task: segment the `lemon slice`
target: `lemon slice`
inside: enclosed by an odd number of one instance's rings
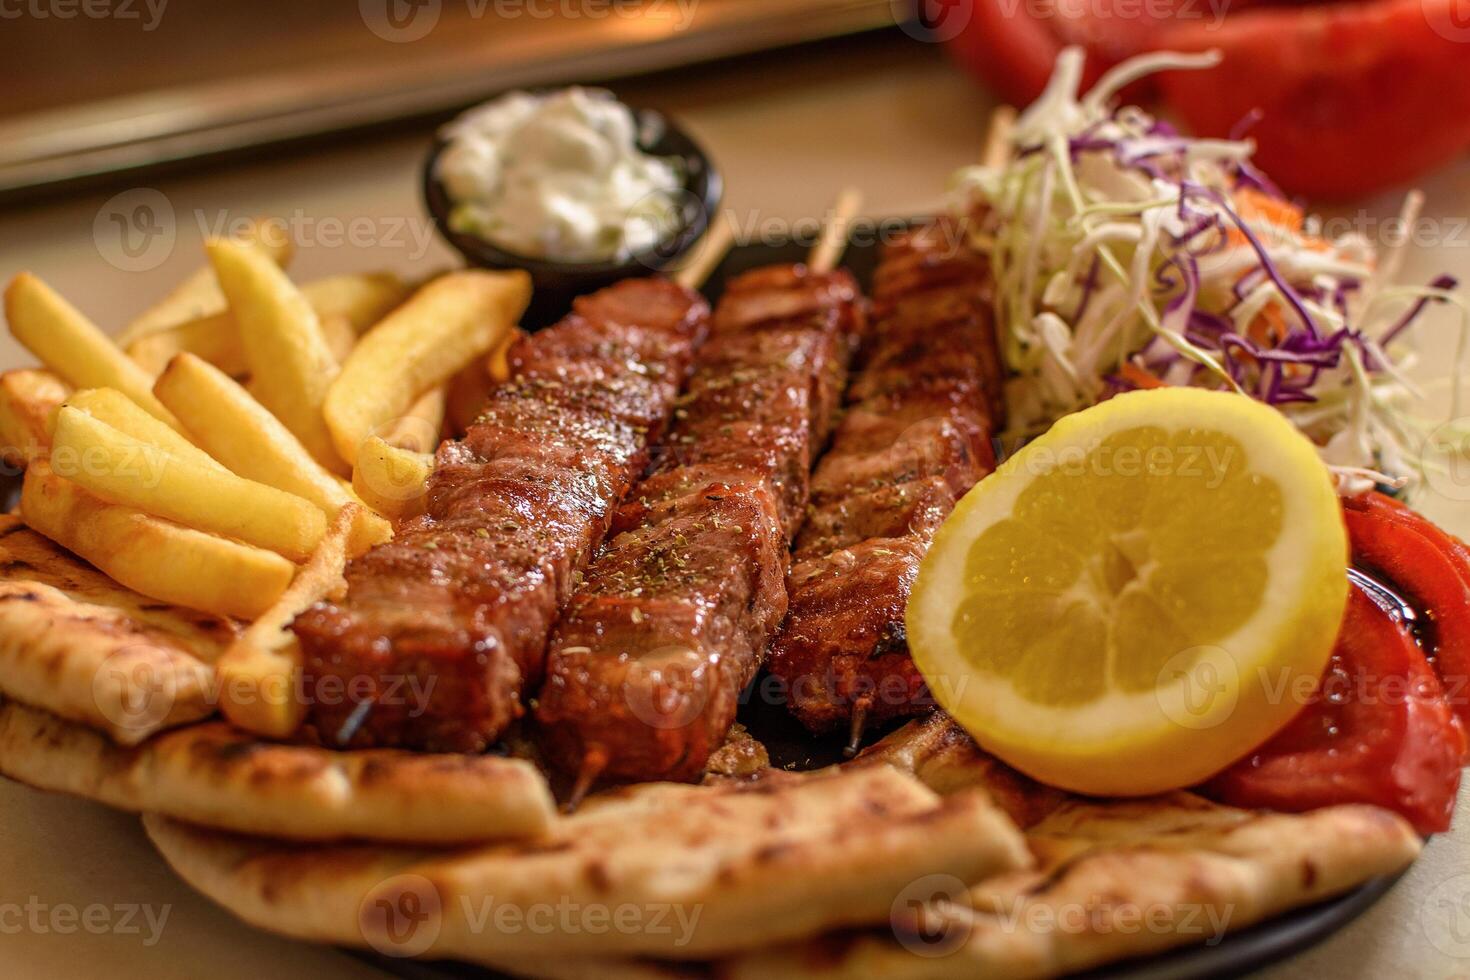
[[[1063,419],[971,490],[939,531],[918,575],[905,616],[911,652],[937,700],[988,750],[1027,774],[1055,786],[1097,795],[1139,795],[1192,785],[1225,767],[1283,727],[1302,706],[1328,662],[1347,600],[1347,540],[1331,478],[1309,441],[1276,410],[1238,394],[1174,388],[1127,393]]]

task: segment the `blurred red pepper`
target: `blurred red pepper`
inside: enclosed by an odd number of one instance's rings
[[[1258,142],[1257,164],[1289,191],[1321,197],[1355,196],[1407,181],[1470,148],[1470,10],[1463,0],[1339,0],[1315,3],[1268,0],[948,0],[944,36],[964,26],[949,44],[960,61],[1019,107],[1028,104],[1042,90],[1058,51],[1074,42],[1088,51],[1088,82],[1125,57],[1149,50],[1197,51],[1219,47],[1225,60],[1213,70],[1167,73],[1156,84],[1166,103],[1197,135],[1224,136],[1258,111],[1261,120],[1248,134]]]

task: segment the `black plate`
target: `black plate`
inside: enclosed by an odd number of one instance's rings
[[[1230,934],[1215,944],[1185,947],[1166,953],[1112,964],[1077,976],[1092,980],[1198,980],[1239,975],[1292,956],[1345,927],[1391,889],[1402,874],[1372,878],[1353,891],[1313,906],[1298,909],[1256,926]],[[740,721],[766,745],[774,766],[799,770],[821,767],[842,760],[845,737],[813,738],[780,706],[747,696],[740,713]],[[735,247],[704,289],[713,302],[720,296],[727,280],[740,272],[766,264],[801,261],[812,243],[795,241],[772,241]],[[490,980],[504,975],[481,968],[455,963],[425,963],[354,952],[391,974],[413,980]],[[867,287],[876,265],[880,246],[886,236],[911,225],[911,219],[895,219],[857,226],[843,262]],[[869,732],[866,741],[876,741],[886,730]]]

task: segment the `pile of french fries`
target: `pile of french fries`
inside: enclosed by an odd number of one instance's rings
[[[284,736],[300,722],[298,698],[261,696],[260,686],[287,682],[298,664],[288,625],[295,614],[341,586],[345,561],[392,536],[393,521],[421,513],[434,450],[442,436],[466,425],[493,382],[505,372],[505,355],[530,296],[530,278],[522,272],[456,271],[415,287],[390,274],[345,275],[296,286],[282,269],[292,252],[280,228],[256,221],[244,237],[209,241],[207,264],[113,338],[36,277],[24,272],[11,281],[3,296],[9,330],[43,365],[0,374],[0,436],[5,464],[25,469],[20,511],[25,523],[139,593],[175,604],[251,623],[218,664],[224,713],[249,730]]]

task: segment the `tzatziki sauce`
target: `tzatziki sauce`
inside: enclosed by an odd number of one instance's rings
[[[436,176],[451,201],[450,226],[457,232],[475,235],[506,251],[531,258],[579,263],[617,261],[649,250],[678,229],[677,197],[684,183],[676,159],[651,156],[638,147],[638,125],[632,111],[606,90],[572,87],[545,93],[512,92],[464,113],[440,131],[447,144],[437,163]]]

